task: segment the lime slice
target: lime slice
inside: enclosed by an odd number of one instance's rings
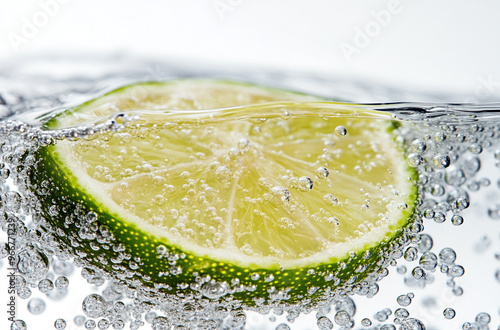
[[[56,134],[70,137],[39,149],[38,162],[31,174],[32,191],[38,200],[40,214],[55,232],[58,240],[89,266],[98,268],[132,285],[176,295],[192,293],[214,299],[238,299],[248,306],[278,300],[299,301],[314,301],[376,273],[388,263],[390,250],[405,242],[404,229],[413,217],[417,195],[415,172],[409,166],[394,133],[396,125],[389,114],[366,110],[351,105],[327,102],[305,95],[244,84],[202,80],[183,80],[169,83],[152,83],[127,86],[77,107],[45,119],[47,128],[57,129]],[[78,137],[83,131],[96,133]]]

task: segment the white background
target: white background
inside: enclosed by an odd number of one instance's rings
[[[500,93],[500,2],[495,0],[474,2],[466,0],[444,1],[412,1],[408,0],[362,1],[203,0],[87,1],[63,0],[1,0],[0,5],[0,60],[4,63],[27,56],[45,53],[95,54],[122,53],[137,55],[149,58],[224,65],[231,64],[324,73],[337,78],[345,77],[375,84],[382,83],[406,89],[459,93],[464,97],[455,101],[484,101]]]
[[[0,0],[0,62],[4,65],[47,54],[92,55],[125,54],[142,58],[219,66],[250,67],[317,73],[337,79],[347,79],[425,92],[457,94],[456,102],[468,101],[477,102],[500,100],[500,1],[419,1],[401,0],[397,1],[243,0],[147,0],[140,1],[11,0]],[[5,329],[5,322],[3,306],[0,310],[0,329]],[[4,275],[0,273],[0,292],[6,292]]]

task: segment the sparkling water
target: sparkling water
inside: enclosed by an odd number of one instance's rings
[[[0,77],[0,143],[2,160],[0,164],[2,227],[0,250],[2,281],[9,281],[7,268],[11,254],[15,254],[16,275],[11,279],[17,301],[17,321],[9,325],[13,329],[211,329],[475,329],[500,329],[500,105],[471,105],[436,103],[408,103],[363,105],[359,107],[389,112],[402,123],[399,137],[406,147],[408,164],[418,170],[421,199],[411,242],[392,252],[387,267],[368,283],[351,287],[325,304],[314,306],[280,304],[251,310],[232,304],[211,303],[209,299],[186,297],[158,299],[125,284],[113,281],[108,273],[86,265],[83,258],[58,248],[59,243],[51,233],[39,229],[43,221],[31,215],[32,204],[23,188],[22,171],[24,152],[31,142],[44,143],[47,136],[41,133],[34,118],[44,113],[78,104],[122,85],[143,80],[165,80],[182,77],[203,76],[232,78],[299,90],[339,99],[363,100],[371,93],[381,93],[381,89],[351,88],[346,92],[345,84],[316,77],[259,72],[239,74],[195,68],[181,69],[171,65],[127,60],[120,64],[100,59],[94,61],[70,62],[71,70],[60,70],[62,64],[47,67],[50,61],[32,60],[21,70],[5,69]],[[216,299],[238,285],[236,281],[227,288],[207,280],[199,289],[206,297]],[[306,176],[298,179],[300,190],[307,191],[312,188],[312,180]],[[8,244],[8,226],[16,226],[16,247]],[[410,96],[387,89],[382,91],[391,97]],[[339,137],[346,135],[346,127],[337,126],[334,133]],[[318,177],[328,177],[328,168],[317,168]],[[167,255],[166,247],[160,245],[157,249],[158,254]],[[241,148],[245,148],[246,141],[240,141]]]

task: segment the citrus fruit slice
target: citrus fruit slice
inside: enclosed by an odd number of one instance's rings
[[[327,102],[305,95],[244,84],[203,80],[182,80],[169,83],[147,83],[124,87],[77,107],[43,119],[56,137],[66,137],[42,147],[37,152],[38,162],[30,174],[32,191],[38,202],[38,211],[59,241],[86,265],[98,268],[131,285],[169,294],[240,300],[247,306],[275,301],[314,301],[378,272],[388,262],[391,249],[405,241],[404,228],[412,220],[417,196],[415,172],[408,164],[394,132],[396,125],[389,114],[366,110],[352,105]]]

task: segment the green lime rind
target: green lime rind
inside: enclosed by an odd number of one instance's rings
[[[269,303],[276,299],[276,292],[285,292],[286,302],[291,303],[307,300],[312,303],[321,300],[324,296],[350,285],[359,283],[368,276],[378,272],[389,263],[389,254],[408,241],[408,236],[405,232],[405,227],[411,223],[414,216],[417,197],[416,184],[408,197],[409,204],[400,221],[395,224],[384,240],[373,246],[367,246],[352,258],[347,256],[343,260],[334,259],[314,267],[294,269],[259,269],[243,268],[236,265],[186,253],[180,249],[157,237],[119,219],[90,196],[86,196],[74,177],[63,168],[53,152],[54,146],[40,147],[37,153],[38,164],[32,168],[30,175],[31,189],[39,203],[41,215],[52,229],[58,241],[73,254],[79,256],[87,265],[104,270],[110,276],[122,280],[138,280],[142,285],[163,293],[175,295],[199,292],[200,288],[194,285],[200,277],[208,276],[217,283],[226,283],[234,291],[221,297],[239,300],[246,306],[253,306],[257,303]],[[161,257],[157,251],[162,244],[171,258]],[[94,222],[86,220],[91,211],[98,215]],[[416,170],[409,167],[408,172],[416,183]],[[182,272],[176,275],[172,274],[173,267],[180,267]],[[234,285],[234,279],[239,279],[238,284]],[[268,282],[270,275],[274,279]]]

